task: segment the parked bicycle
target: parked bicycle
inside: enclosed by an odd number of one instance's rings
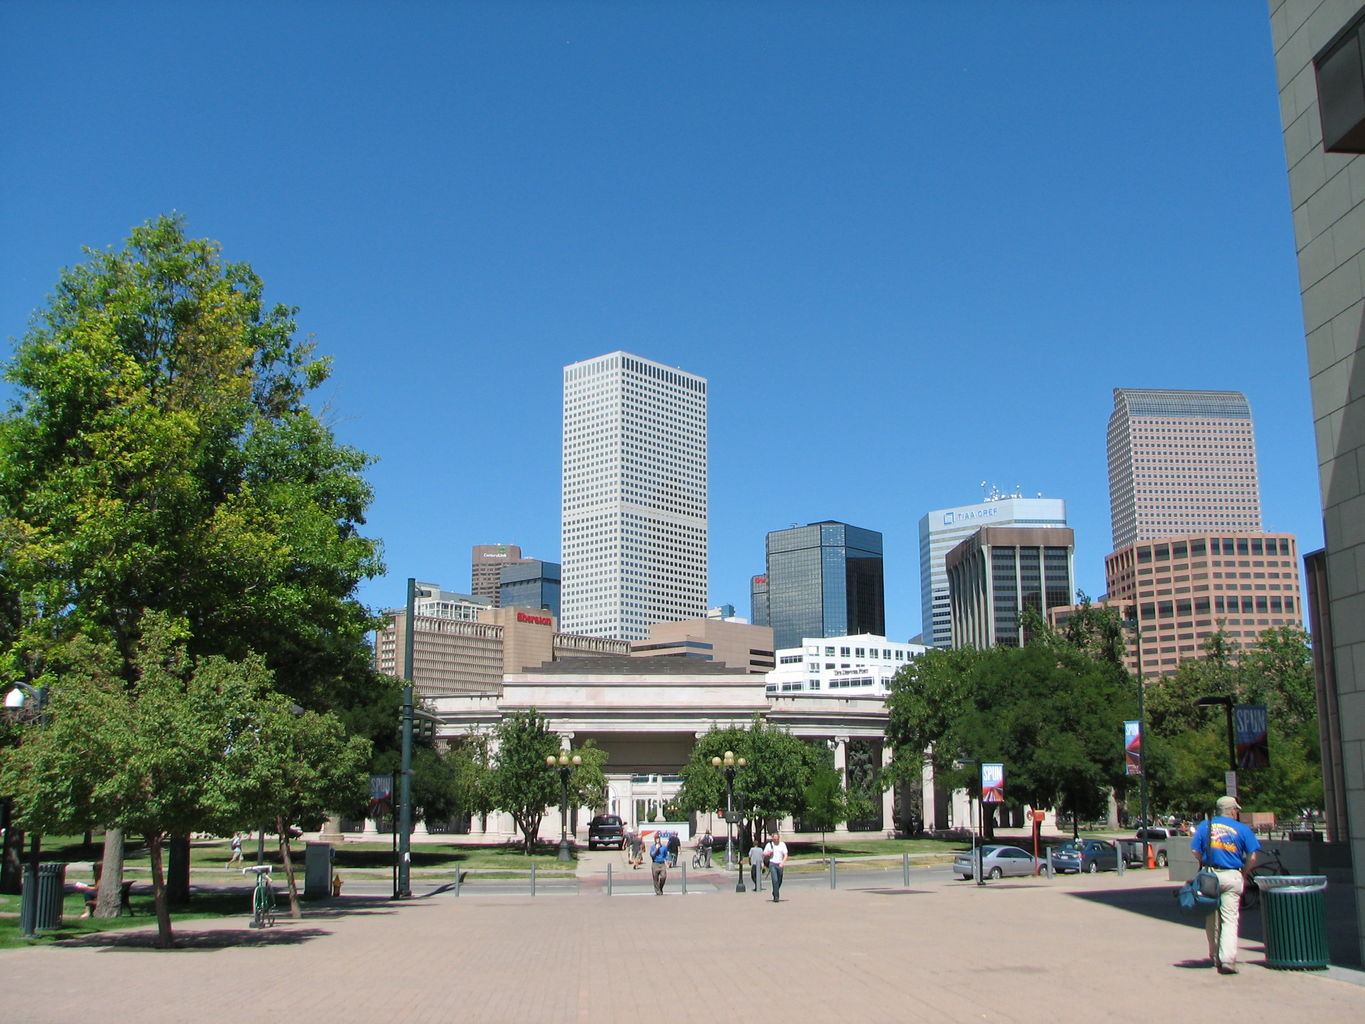
[[[1254,882],[1257,877],[1283,876],[1291,874],[1280,858],[1280,850],[1263,847],[1258,858],[1258,862],[1248,874],[1241,901],[1242,909],[1254,909],[1258,907],[1261,899],[1261,888]]]
[[[252,900],[253,917],[250,928],[261,928],[270,927],[275,924],[275,896],[269,880],[272,865],[258,865],[242,869],[244,874],[251,873],[257,875]]]

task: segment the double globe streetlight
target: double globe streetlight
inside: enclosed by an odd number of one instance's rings
[[[23,868],[21,878],[20,919],[20,935],[24,938],[34,938],[36,934],[38,908],[40,837],[36,829],[31,832],[29,857]],[[48,694],[46,686],[35,687],[16,680],[5,696],[4,707],[11,712],[20,712],[32,701],[31,715],[39,728],[47,723],[46,707]]]
[[[582,764],[582,757],[576,753],[570,756],[569,752],[562,750],[558,756],[550,755],[546,757],[546,766],[559,772],[561,784],[561,836],[556,861],[566,862],[572,859],[570,842],[567,837],[568,805],[568,781],[573,770]]]
[[[726,817],[727,823],[727,868],[733,862],[737,868],[737,879],[736,892],[745,892],[746,888],[743,881],[743,871],[742,858],[734,857],[734,841],[732,835],[732,830],[734,815],[733,804],[734,782],[737,771],[747,766],[747,761],[742,757],[736,758],[732,751],[726,750],[723,757],[712,757],[711,762],[713,768],[722,771],[726,781],[727,791]]]

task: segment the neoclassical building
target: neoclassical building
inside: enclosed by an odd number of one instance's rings
[[[848,768],[852,751],[880,766],[889,762],[889,750],[883,745],[887,711],[882,696],[766,693],[766,677],[692,659],[596,657],[560,659],[532,671],[507,674],[499,695],[457,694],[432,698],[427,704],[441,720],[437,735],[452,742],[474,731],[491,732],[504,716],[533,709],[545,717],[565,748],[577,748],[590,739],[610,755],[606,767],[608,790],[603,806],[574,813],[577,834],[582,840],[591,812],[616,813],[633,826],[653,820],[658,809],[675,797],[681,787],[680,769],[687,763],[696,740],[714,727],[747,726],[755,716],[802,739],[827,741],[833,749],[836,769]],[[472,824],[473,833],[489,839],[513,836],[511,816],[495,815]],[[892,792],[883,795],[877,828],[894,829]],[[558,836],[561,821],[556,808],[542,821],[542,837]],[[691,826],[722,834],[724,822],[703,815]],[[925,794],[925,819],[931,821],[932,786]]]

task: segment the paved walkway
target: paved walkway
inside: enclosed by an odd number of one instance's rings
[[[783,903],[697,880],[694,894],[504,896],[442,893],[400,904],[345,897],[263,933],[247,930],[245,919],[187,922],[176,929],[182,948],[167,952],[149,948],[155,930],[107,933],[79,944],[0,951],[0,1014],[6,1022],[67,1022],[99,1016],[148,1024],[255,1016],[303,1022],[499,1022],[539,1024],[766,1018],[784,1022],[1028,1022],[1133,1020],[1154,1014],[1164,1019],[1361,1021],[1365,1016],[1362,973],[1338,968],[1312,974],[1267,970],[1259,942],[1244,940],[1242,974],[1228,978],[1192,964],[1206,952],[1202,929],[1175,915],[1171,883],[1154,873],[1009,880],[978,886],[924,871],[904,890],[898,877],[833,890],[814,884],[792,885]]]

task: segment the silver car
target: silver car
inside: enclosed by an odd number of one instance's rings
[[[1025,876],[1035,874],[1039,862],[1031,855],[1018,847],[999,845],[988,845],[978,848],[982,861],[982,869],[984,877],[996,879],[1006,876]],[[975,871],[975,855],[972,850],[957,852],[954,862],[954,871],[964,879],[973,879]]]

